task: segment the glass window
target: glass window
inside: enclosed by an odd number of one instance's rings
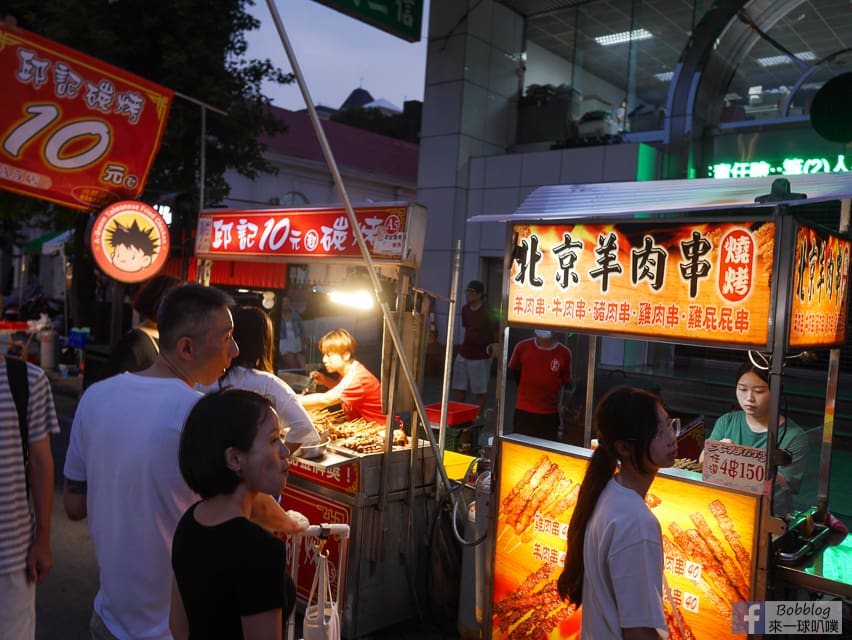
[[[520,119],[519,142],[559,141],[570,144],[600,143],[602,138],[611,138],[635,131],[661,130],[663,126],[664,110],[675,65],[691,33],[693,24],[709,2],[674,2],[665,4],[635,1],[599,0],[530,17],[527,21],[524,86]]]

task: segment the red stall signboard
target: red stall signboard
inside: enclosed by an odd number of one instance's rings
[[[271,257],[303,259],[316,258],[358,259],[361,254],[344,207],[272,210],[218,210],[201,212],[196,239],[196,256],[203,258],[256,259],[260,257]],[[395,205],[355,206],[354,211],[362,234],[372,257],[377,259],[400,260],[405,246],[407,206]]]
[[[282,506],[286,509],[292,509],[304,515],[312,525],[323,524],[351,524],[351,507],[294,486],[289,486],[282,499]],[[311,539],[307,539],[300,545],[298,557],[293,559],[299,566],[297,586],[297,594],[306,600],[309,596],[315,571],[315,557],[319,550],[311,544]],[[340,547],[336,537],[326,543],[324,550],[329,552],[328,559],[333,592],[336,593],[338,577],[340,573],[341,562],[345,562],[347,558],[340,558]],[[345,582],[341,594],[341,609],[345,598]]]
[[[509,283],[508,322],[563,327],[604,333],[623,334],[762,347],[768,343],[775,223],[754,221],[748,222],[648,224],[639,223],[584,225],[514,225],[515,243]]]
[[[5,92],[0,103],[0,188],[82,210],[99,208],[121,199],[135,200],[142,192],[163,135],[173,95],[172,91],[127,72],[19,28],[0,24],[0,76]]]
[[[790,348],[823,347],[845,344],[848,294],[848,279],[850,260],[850,241],[810,227],[800,226],[798,230],[795,251],[789,344]]]
[[[309,480],[318,484],[350,494],[357,494],[361,489],[361,480],[360,465],[356,462],[340,465],[327,467],[303,460],[297,457],[292,457],[290,464],[290,473]]]

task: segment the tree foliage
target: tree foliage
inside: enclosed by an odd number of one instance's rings
[[[9,0],[3,4],[3,15],[14,17],[21,27],[134,73],[227,113],[226,117],[208,110],[206,120],[205,205],[219,200],[229,192],[223,176],[228,168],[252,178],[261,173],[275,171],[263,157],[262,136],[284,131],[283,123],[273,117],[260,87],[265,80],[287,83],[293,79],[267,60],[246,59],[246,33],[259,27],[259,23],[247,10],[254,0],[201,0]],[[152,201],[159,194],[173,192],[198,193],[200,168],[201,106],[175,96],[162,144],[148,180],[145,196]]]

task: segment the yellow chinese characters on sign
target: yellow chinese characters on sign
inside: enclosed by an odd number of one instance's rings
[[[775,223],[769,222],[716,223],[561,225],[514,225],[515,243],[509,288],[508,322],[553,326],[604,333],[624,334],[760,347],[768,343]]]
[[[809,227],[799,226],[796,241],[789,346],[795,348],[838,345],[846,342],[846,326],[850,253],[850,241]]]
[[[492,638],[546,638],[550,640],[578,639],[582,612],[559,597],[555,586],[565,562],[567,531],[588,461],[584,458],[541,450],[509,441],[501,441],[498,514],[495,545]],[[752,599],[752,573],[759,497],[703,484],[693,481],[661,475],[655,479],[645,499],[660,523],[662,532],[664,572],[684,626],[698,640],[714,640],[731,636],[731,602]],[[671,604],[664,603],[667,621],[672,637],[680,637]]]

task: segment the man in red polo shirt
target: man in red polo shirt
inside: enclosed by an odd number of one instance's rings
[[[518,391],[513,428],[514,432],[556,441],[560,424],[560,396],[563,386],[572,383],[572,353],[566,346],[556,341],[550,330],[536,330],[534,338],[523,340],[516,345],[508,365],[518,385]]]

